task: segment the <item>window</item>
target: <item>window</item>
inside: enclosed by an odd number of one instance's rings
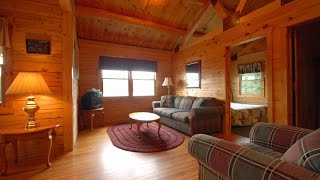
[[[3,82],[2,81],[2,73],[3,69],[2,68],[4,67],[2,67],[4,60],[4,52],[3,47],[0,46],[0,103],[2,103],[2,97],[3,99],[2,94],[2,88],[3,90],[2,86]]]
[[[103,90],[103,96],[106,97],[129,96],[129,94],[130,90],[128,89],[132,89],[132,93],[130,93],[134,96],[154,96],[155,82],[155,72],[133,71],[110,70],[102,70]],[[129,84],[132,84],[132,88],[129,88]]]
[[[263,83],[262,73],[260,72],[256,73],[250,73],[240,74],[240,94],[245,95],[257,95],[262,94],[262,87]]]
[[[154,94],[155,85],[154,87],[155,81],[155,73],[153,72],[134,71],[132,71],[133,89],[133,96],[154,96],[155,92]]]
[[[186,74],[187,88],[200,88],[200,70],[201,64],[200,66],[200,61],[199,61],[187,64],[186,65]]]
[[[103,96],[107,97],[118,96],[127,96],[129,95],[128,84],[129,75],[128,71],[112,70],[102,70],[103,90]]]

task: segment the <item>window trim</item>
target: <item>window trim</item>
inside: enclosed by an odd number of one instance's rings
[[[201,89],[201,60],[197,60],[199,61],[194,61],[186,64],[185,66],[186,70],[185,74],[186,82],[186,88],[189,89]],[[187,67],[188,65],[192,65],[194,64],[198,64],[198,86],[188,86],[187,71]]]

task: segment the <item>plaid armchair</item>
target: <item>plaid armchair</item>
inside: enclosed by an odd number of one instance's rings
[[[283,161],[281,158],[284,152],[297,141],[304,136],[312,132],[312,130],[280,125],[264,123],[258,123],[251,128],[250,135],[250,143],[239,145],[214,137],[202,134],[198,134],[191,137],[188,147],[189,153],[199,161],[199,179],[203,180],[222,179],[251,180],[270,179],[299,179],[303,180],[320,179],[319,173],[313,171],[299,166],[295,164]]]

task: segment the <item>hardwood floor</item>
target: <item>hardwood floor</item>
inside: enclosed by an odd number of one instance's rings
[[[178,147],[167,151],[152,153],[140,153],[125,151],[114,146],[111,142],[106,132],[106,127],[94,129],[93,131],[83,131],[79,133],[78,140],[73,151],[62,156],[52,160],[52,167],[45,170],[45,164],[37,165],[30,165],[27,163],[21,163],[9,166],[8,175],[5,177],[0,177],[0,179],[60,179],[85,179],[132,180],[154,179],[177,180],[194,180],[198,178],[198,162],[188,154],[187,146],[190,137],[185,135],[185,141]],[[228,137],[219,134],[215,136],[239,143],[248,141],[248,139],[235,135]]]

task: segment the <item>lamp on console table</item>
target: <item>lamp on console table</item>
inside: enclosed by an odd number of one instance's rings
[[[45,81],[40,73],[30,72],[20,72],[14,80],[6,92],[6,94],[11,95],[28,95],[28,101],[26,105],[23,108],[24,111],[29,114],[28,120],[25,125],[25,128],[32,128],[37,127],[40,123],[36,123],[35,114],[39,109],[40,108],[34,100],[36,98],[32,95],[38,94],[36,95],[41,95],[52,94],[50,90]]]
[[[163,84],[161,85],[163,86],[167,86],[168,90],[168,95],[170,95],[170,86],[174,86],[173,85],[172,81],[170,77],[166,77],[164,80]]]

